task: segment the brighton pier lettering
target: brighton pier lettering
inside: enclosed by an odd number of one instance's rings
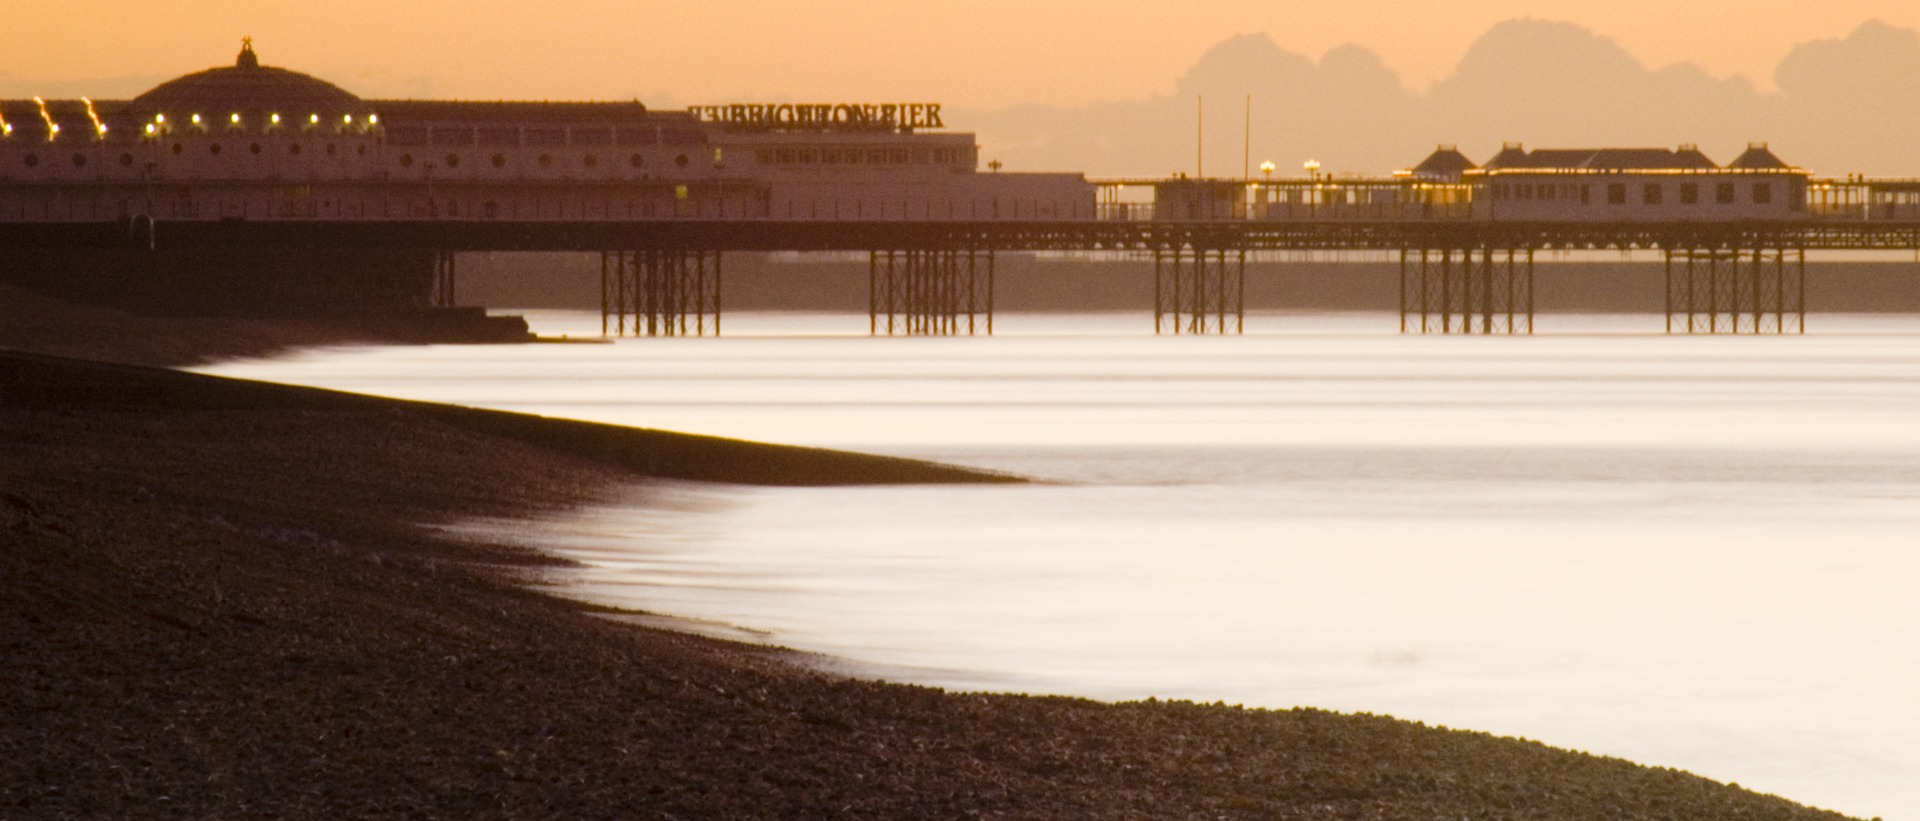
[[[724,123],[741,129],[790,129],[869,130],[918,129],[944,128],[940,113],[941,105],[937,103],[844,104],[741,104],[693,106],[688,110],[702,121]]]

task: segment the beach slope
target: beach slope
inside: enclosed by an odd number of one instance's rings
[[[427,526],[471,517],[525,515],[590,502],[659,477],[765,483],[1003,480],[923,463],[647,432],[8,352],[0,360],[0,815],[16,817],[1272,818],[1828,819],[1840,817],[1683,773],[1389,718],[1159,702],[1110,705],[1075,699],[963,694],[840,678],[786,662],[777,652],[616,623],[517,584],[550,560],[514,547],[437,540]]]

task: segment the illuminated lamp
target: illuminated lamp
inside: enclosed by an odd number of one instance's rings
[[[275,125],[277,125],[281,122],[281,118],[279,114],[275,113],[270,115],[270,122]]]
[[[240,123],[240,116],[237,112],[230,115],[230,124],[237,125]]]
[[[310,114],[309,120],[309,124],[319,124],[319,116],[316,114]]]
[[[88,119],[95,128],[98,137],[104,138],[107,130],[106,126],[99,117],[90,98],[81,97]]]
[[[39,109],[39,113],[42,119],[49,128],[48,139],[51,142],[56,138],[60,130],[59,126],[51,116],[43,99],[37,96],[33,98]]]
[[[161,114],[156,114],[154,119],[155,123],[164,124],[166,119],[163,113]]]
[[[145,126],[145,131],[148,135],[152,135],[156,133],[156,125],[150,123]]]
[[[202,124],[202,117],[198,113],[191,115],[191,122],[196,125]]]
[[[379,120],[377,114],[370,114],[367,118],[369,125],[377,125]]]

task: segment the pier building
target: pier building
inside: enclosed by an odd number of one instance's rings
[[[1723,167],[1697,148],[1532,149],[1510,144],[1481,165],[1447,145],[1406,171],[1375,177],[1322,176],[1312,162],[1305,177],[1089,180],[1079,173],[1011,173],[982,160],[973,134],[950,130],[940,104],[930,102],[728,103],[658,111],[639,101],[480,102],[367,99],[310,74],[264,65],[247,41],[233,63],[173,79],[129,100],[0,100],[0,277],[95,298],[198,311],[304,311],[455,304],[456,253],[485,250],[601,251],[603,308],[614,332],[703,333],[720,325],[722,253],[736,250],[866,251],[874,332],[961,333],[991,330],[996,252],[1014,250],[1113,252],[1155,262],[1155,327],[1188,333],[1240,329],[1249,253],[1358,249],[1399,255],[1403,327],[1410,331],[1531,332],[1534,253],[1586,249],[1657,250],[1667,259],[1669,327],[1683,331],[1803,329],[1805,252],[1820,249],[1920,249],[1920,181],[1816,178],[1756,143]]]
[[[1079,220],[1093,217],[1093,191],[1080,174],[981,173],[973,134],[944,131],[938,104],[733,105],[658,112],[639,102],[486,102],[367,100],[309,74],[263,65],[249,42],[232,64],[172,79],[130,100],[0,100],[7,133],[0,141],[0,221],[153,220],[736,220]]]

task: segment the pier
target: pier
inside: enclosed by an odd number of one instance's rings
[[[1920,251],[1920,180],[1821,177],[1783,161],[1758,142],[1722,167],[1696,148],[1530,149],[1511,143],[1480,166],[1447,145],[1410,169],[1372,177],[1326,176],[1310,161],[1306,177],[1168,178],[1090,179],[1076,172],[1012,173],[982,162],[973,134],[947,132],[939,103],[705,106],[657,112],[637,102],[479,103],[363,99],[308,74],[263,66],[248,42],[234,64],[173,79],[131,100],[0,100],[0,278],[136,304],[154,294],[236,310],[293,313],[328,305],[425,308],[458,304],[458,254],[494,251],[566,251],[600,254],[602,319],[607,335],[718,335],[723,326],[725,254],[746,251],[855,252],[869,259],[868,324],[873,335],[964,335],[993,333],[998,254],[1038,250],[1152,263],[1152,326],[1162,334],[1232,334],[1244,331],[1249,262],[1305,253],[1363,251],[1398,260],[1400,329],[1409,334],[1533,334],[1537,329],[1536,264],[1561,252],[1652,252],[1664,260],[1666,330],[1678,334],[1804,333],[1808,255],[1831,251]]]
[[[722,275],[725,253],[743,251],[864,252],[871,258],[870,325],[875,334],[991,334],[996,253],[1037,251],[1081,253],[1153,262],[1156,288],[1153,305],[1142,305],[1159,333],[1238,333],[1244,324],[1247,261],[1251,255],[1352,251],[1382,252],[1399,261],[1401,330],[1408,333],[1533,333],[1537,326],[1532,273],[1542,254],[1559,251],[1643,251],[1658,254],[1666,269],[1666,328],[1673,333],[1803,333],[1809,258],[1828,251],[1920,251],[1920,221],[1903,214],[1904,220],[1824,214],[1791,224],[1583,223],[1522,224],[1432,220],[1380,221],[1362,219],[1161,221],[817,223],[764,220],[649,222],[591,221],[520,222],[428,221],[112,221],[0,223],[0,246],[52,255],[98,251],[156,253],[345,254],[430,250],[432,301],[450,307],[457,297],[457,258],[460,253],[498,251],[571,251],[599,253],[606,267],[603,307],[610,335],[700,335],[721,332],[725,292]]]

